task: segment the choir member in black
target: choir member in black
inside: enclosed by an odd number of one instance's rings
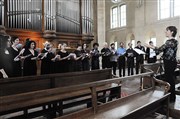
[[[50,74],[55,72],[54,69],[55,71],[54,66],[54,61],[55,55],[52,51],[52,45],[49,43],[47,42],[43,45],[46,47],[42,50],[41,55],[42,53],[41,62],[41,74]]]
[[[82,71],[82,59],[83,55],[81,51],[82,49],[82,48],[80,44],[79,45],[78,43],[77,48],[74,52],[76,54],[75,61],[75,71]]]
[[[0,46],[1,44],[0,49],[0,64],[3,70],[4,69],[9,76],[10,74],[8,73],[11,73],[11,68],[12,70],[11,66],[12,67],[10,63],[6,63],[9,62],[10,62],[9,55],[9,51],[8,53],[7,48],[11,47],[11,41],[10,43],[11,37],[10,36],[2,35],[0,35],[0,43],[1,41]]]
[[[0,35],[0,78],[8,78],[8,77],[5,71],[8,71],[7,65],[9,64],[7,60],[7,57],[5,53],[7,48],[7,47],[11,47],[7,45],[9,45],[9,39],[8,41],[9,37],[9,36],[4,35]]]
[[[25,47],[22,55],[24,56],[23,74],[25,76],[37,75],[37,66],[36,62],[37,64],[36,60],[38,59],[38,52],[34,49],[36,48],[36,44],[35,41],[32,41],[30,40],[27,45],[26,48]]]
[[[90,66],[89,62],[90,58],[89,51],[87,49],[87,44],[83,44],[82,47],[82,51],[83,55],[82,60],[82,67],[83,71],[89,71],[90,70]]]
[[[100,69],[99,64],[99,58],[100,54],[98,49],[99,45],[98,43],[94,43],[93,46],[93,48],[90,53],[91,53],[91,70]]]
[[[128,43],[129,48],[126,50],[126,54],[125,55],[127,58],[127,62],[128,72],[128,76],[133,75],[134,75],[134,70],[133,72],[134,68],[134,58],[136,54],[137,53],[133,50],[132,45],[132,43]]]
[[[0,79],[3,78],[3,75],[0,71]]]
[[[69,62],[68,57],[69,59],[69,54],[66,50],[67,44],[65,43],[64,42],[61,46],[61,48],[59,52],[57,53],[60,57],[59,56],[59,61],[57,61],[58,63],[58,73],[64,73],[69,72]]]
[[[116,75],[117,59],[118,57],[117,52],[115,48],[115,44],[113,43],[109,46],[111,46],[110,51],[111,49],[111,53],[110,60],[111,66],[113,69],[113,74]]]
[[[147,48],[146,50],[146,54],[145,58],[147,61],[147,63],[155,63],[157,60],[156,54],[154,50],[150,48]],[[151,42],[150,40],[149,45],[154,46],[152,40]]]
[[[126,61],[125,63],[126,58],[125,57],[126,49],[124,47],[124,43],[122,42],[120,42],[120,46],[117,50],[117,53],[119,57],[118,60],[119,74],[120,77],[125,76],[125,67]],[[123,70],[123,76],[121,73]]]
[[[144,64],[144,56],[145,55],[141,54],[136,53],[136,74],[140,73],[139,72],[140,65]],[[145,52],[145,48],[142,46],[141,45],[141,41],[137,41],[137,46],[134,48],[142,50],[144,52]]]
[[[12,43],[11,47],[7,48],[8,60],[9,62],[8,63],[10,66],[11,67],[8,74],[10,78],[11,77],[17,77],[22,75],[21,66],[21,61],[22,57],[19,56],[20,52],[17,48],[16,46],[19,44],[19,38],[17,37],[11,37],[11,45]]]
[[[108,49],[108,45],[105,41],[104,46],[105,47],[101,50],[102,58],[102,69],[109,68],[111,68],[110,59],[111,52],[109,48]]]

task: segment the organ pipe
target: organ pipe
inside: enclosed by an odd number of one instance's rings
[[[37,30],[41,31],[46,30],[54,30],[57,32],[62,32],[80,34],[92,34],[93,24],[93,4],[92,0],[7,0],[7,10],[8,18],[7,16],[8,24],[8,28],[27,29]],[[2,9],[2,5],[1,5],[3,0],[0,0],[1,1],[0,5],[0,9]],[[2,12],[0,12],[0,15],[2,19]],[[2,24],[2,20],[1,19],[0,24]]]

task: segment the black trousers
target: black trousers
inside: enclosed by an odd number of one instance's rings
[[[176,98],[175,93],[175,71],[177,64],[177,62],[176,61],[164,60],[164,64],[165,74],[165,81],[169,83],[171,85],[169,93],[170,92],[171,93],[170,97],[170,101],[173,102],[174,102]]]
[[[139,74],[139,69],[142,64],[144,64],[144,61],[137,61],[136,59],[136,74]]]
[[[102,57],[102,69],[109,68],[111,68],[110,59],[110,57]]]
[[[90,67],[89,60],[87,59],[83,60],[82,61],[82,67],[83,71],[89,71],[90,69]]]
[[[116,71],[117,63],[116,61],[111,61],[111,67],[113,70],[113,74],[116,75]]]
[[[118,59],[118,63],[119,71],[119,75],[120,77],[125,76],[125,56],[120,56]],[[123,75],[121,74],[122,72],[123,69]]]
[[[129,59],[131,58],[127,59],[127,63],[128,71],[128,76],[133,75],[134,75],[134,70],[133,72],[134,68],[134,59]]]
[[[91,63],[91,70],[93,70],[100,69],[99,62],[99,57],[98,59],[94,58],[92,58]]]

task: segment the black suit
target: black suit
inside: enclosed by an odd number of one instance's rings
[[[144,58],[143,54],[140,54],[136,53],[136,74],[140,73],[139,72],[139,68],[141,64],[144,64]],[[144,52],[145,52],[145,48],[143,46],[137,47],[139,46],[135,47],[136,48],[142,50]]]
[[[125,54],[125,55],[127,58],[127,63],[128,71],[128,75],[129,77],[131,73],[132,76],[134,73],[133,69],[134,71],[134,59],[136,52],[131,48],[129,48],[129,50],[128,48]]]
[[[146,51],[146,55],[147,63],[155,63],[157,61],[157,57],[156,56],[152,57],[150,57],[150,48],[147,48]]]

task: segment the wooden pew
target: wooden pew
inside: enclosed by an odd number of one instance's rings
[[[94,98],[91,96],[92,92],[91,93],[92,87],[97,87],[97,91],[96,95],[98,95],[98,92],[102,92],[105,90],[112,90],[108,88],[110,87],[104,88],[104,84],[105,85],[109,84],[109,80],[112,82],[110,78],[106,80],[98,81],[96,82],[86,83],[79,85],[68,86],[59,88],[47,89],[38,91],[34,91],[25,93],[18,94],[5,96],[0,97],[0,114],[6,113],[10,113],[23,110],[22,111],[26,110],[23,115],[18,116],[12,118],[16,118],[21,119],[35,117],[40,115],[44,115],[47,113],[55,113],[61,111],[62,107],[62,105],[57,105],[60,101],[65,100],[71,98],[78,97],[84,95],[90,95],[90,99]],[[29,113],[28,110],[37,107],[43,106],[45,105],[51,105],[51,107],[45,110],[39,110],[32,113]],[[119,84],[119,81],[115,81],[118,82]],[[102,87],[103,85],[103,88],[99,88]]]
[[[154,73],[150,72],[149,73],[145,73],[137,75],[130,77],[118,78],[110,79],[99,81],[94,82],[86,83],[80,85],[76,85],[58,88],[50,89],[43,90],[30,92],[13,95],[6,96],[0,97],[0,106],[1,104],[0,110],[1,112],[19,110],[25,109],[29,109],[34,107],[46,105],[47,104],[52,105],[52,107],[45,110],[36,111],[36,112],[32,114],[30,113],[26,113],[22,116],[16,117],[14,117],[19,119],[22,118],[26,118],[33,117],[40,114],[39,113],[45,114],[44,113],[58,112],[58,110],[62,107],[55,104],[62,100],[69,98],[74,97],[81,95],[84,95],[88,93],[91,93],[92,107],[83,109],[77,112],[62,116],[59,118],[69,119],[67,118],[71,119],[77,117],[81,117],[88,118],[85,116],[89,116],[89,114],[97,114],[104,110],[116,107],[118,107],[122,104],[126,105],[132,103],[130,104],[134,104],[133,100],[138,100],[140,95],[141,96],[145,98],[142,98],[139,104],[134,107],[131,105],[129,105],[133,107],[134,112],[135,108],[139,108],[140,105],[143,106],[147,103],[147,106],[142,110],[148,110],[150,104],[154,104],[155,105],[151,108],[155,109],[160,106],[162,106],[162,102],[167,99],[168,95],[164,95],[164,93],[162,90],[163,94],[161,97],[157,97],[151,98],[153,100],[149,100],[150,97],[153,96],[153,92],[155,91],[155,86],[152,87],[148,89],[143,90],[137,93],[131,95],[127,97],[121,99],[117,99],[113,101],[103,104],[98,105],[97,92],[103,90],[98,88],[100,87],[109,84],[115,83],[119,83],[128,80],[132,80],[136,79],[140,80],[142,77],[145,78],[149,78],[153,80],[152,82],[156,81],[157,80],[150,76]],[[168,84],[161,82],[163,84],[168,86]]]
[[[169,107],[170,112],[169,115],[174,118],[177,119],[180,117],[180,106],[179,108],[180,100],[180,95],[179,97],[180,93],[180,90],[177,88],[180,87],[180,83],[175,85],[176,89],[175,87],[176,91],[175,89],[176,93],[175,91],[176,95],[176,99],[175,103],[171,103]],[[159,75],[161,74],[157,74],[159,73],[157,72],[160,67],[162,64],[158,63],[153,63],[151,64],[146,64],[142,65],[142,68],[146,69],[150,69],[155,72],[156,72],[154,76],[157,77],[157,76],[159,77],[163,77]],[[148,86],[146,85],[149,85],[149,81],[145,80],[147,81],[143,82],[143,88]],[[179,70],[176,70],[175,73],[178,74]],[[180,68],[180,65],[177,65],[177,68]]]
[[[153,73],[149,72],[150,73],[143,73],[138,75],[134,75],[130,77],[126,77],[113,79],[105,81],[100,82],[96,82],[96,85],[87,85],[91,90],[92,97],[93,107],[86,109],[81,110],[73,113],[56,118],[57,119],[121,119],[119,118],[126,119],[138,119],[143,118],[148,114],[157,110],[165,106],[167,111],[166,110],[167,117],[168,119],[169,113],[169,108],[167,108],[169,104],[169,93],[167,93],[169,89],[169,84],[165,82],[155,79],[157,78],[152,77]],[[110,83],[118,81],[122,82],[124,81],[137,79],[141,80],[141,78],[146,79],[151,79],[152,87],[147,89],[144,89],[139,92],[130,95],[126,97],[117,99],[115,100],[101,105],[97,105],[97,103],[96,86],[100,84],[101,83]],[[155,86],[155,82],[160,84],[161,86],[160,90]],[[122,84],[121,87],[123,86]]]
[[[22,93],[40,90],[48,89],[52,88],[68,86],[81,84],[90,82],[108,79],[112,78],[112,76],[111,69],[105,69],[101,70],[97,70],[80,72],[74,72],[58,74],[52,74],[37,76],[18,77],[14,78],[0,79],[0,96],[5,96],[9,95]]]
[[[16,95],[20,95],[25,93],[29,93],[34,91],[38,91],[42,90],[51,89],[59,87],[64,87],[82,84],[97,81],[99,81],[112,78],[111,69],[106,69],[102,70],[98,70],[81,72],[76,72],[60,74],[54,74],[38,76],[22,77],[16,78],[12,78],[0,80],[0,92],[1,98],[11,98],[11,96],[14,96],[12,99],[13,101],[16,96]],[[64,98],[63,100],[59,100],[55,102],[56,106],[58,102],[59,108],[59,113],[63,114],[63,109],[64,109],[82,104],[85,104],[91,100],[90,93],[91,95],[90,90],[83,90],[84,93],[80,95],[71,97],[72,98]],[[50,106],[51,107],[49,103],[42,103],[44,104],[35,105],[31,107],[31,106],[24,108],[13,108],[13,107],[9,110],[0,110],[0,115],[2,115],[14,112],[21,111],[25,111],[22,113],[28,113],[27,111],[32,108],[36,107],[40,107],[42,106],[45,108],[40,112],[45,112],[44,110],[49,110]],[[105,93],[108,91],[115,89],[119,91],[115,94],[116,97],[120,97],[120,87],[111,87],[110,85],[107,85],[99,87],[97,94],[97,95],[101,94],[98,96],[98,100],[101,101],[105,102]],[[69,103],[63,104],[63,102],[70,100],[76,99],[83,97],[87,97],[80,100],[77,100]],[[22,95],[22,101],[24,97],[25,101],[26,99],[27,98]],[[35,98],[37,97],[32,95],[33,100]],[[30,98],[32,97],[27,97]]]

